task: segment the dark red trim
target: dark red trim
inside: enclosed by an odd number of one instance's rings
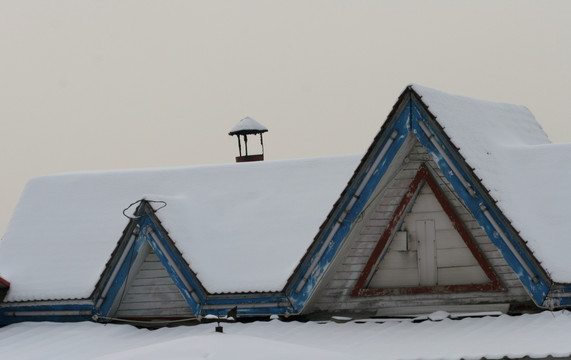
[[[474,242],[470,234],[446,198],[436,181],[425,166],[422,164],[402,199],[373,251],[352,292],[351,296],[370,296],[430,293],[461,292],[488,291],[495,291],[504,290],[501,282],[493,269]],[[474,284],[396,288],[385,288],[371,289],[365,288],[382,253],[407,211],[420,188],[423,183],[428,184],[445,212],[486,275],[490,279],[490,283],[484,284]]]
[[[9,282],[1,277],[0,278],[0,285],[2,285],[8,288],[10,287],[10,282]]]

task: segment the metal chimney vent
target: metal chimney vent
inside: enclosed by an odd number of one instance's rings
[[[236,135],[238,139],[239,156],[236,157],[236,162],[241,162],[264,161],[264,152],[263,139],[262,134],[268,131],[268,129],[255,120],[249,117],[246,117],[238,122],[234,127],[229,133],[230,136]],[[248,135],[255,135],[260,134],[261,154],[248,155]],[[242,155],[242,148],[240,136],[242,136],[244,141],[245,151],[245,155]]]

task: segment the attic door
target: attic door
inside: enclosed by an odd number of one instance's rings
[[[471,291],[494,290],[502,288],[498,278],[457,216],[441,190],[426,168],[422,166],[413,180],[407,193],[402,200],[391,221],[392,226],[387,227],[358,281],[353,295],[371,295],[453,291]]]

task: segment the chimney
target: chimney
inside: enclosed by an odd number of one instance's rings
[[[229,133],[230,136],[236,135],[238,139],[239,156],[236,157],[236,161],[237,163],[241,162],[264,161],[264,154],[263,139],[262,134],[268,131],[268,129],[255,120],[249,117],[246,117],[238,122],[234,127]],[[248,135],[255,135],[260,134],[261,154],[248,155]],[[241,135],[243,138],[245,149],[245,155],[242,155]]]

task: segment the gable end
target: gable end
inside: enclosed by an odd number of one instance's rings
[[[352,296],[402,295],[407,294],[455,292],[486,291],[498,291],[503,290],[502,284],[491,266],[477,247],[469,233],[449,203],[426,166],[421,165],[408,190],[398,206],[372,253],[352,292]],[[388,288],[368,288],[367,286],[373,274],[374,267],[378,264],[381,257],[403,220],[406,213],[411,207],[423,184],[428,185],[453,225],[489,280],[487,284],[466,284]]]

